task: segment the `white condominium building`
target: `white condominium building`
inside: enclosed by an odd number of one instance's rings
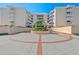
[[[37,14],[33,14],[33,22],[34,20],[33,24],[35,24],[37,21],[42,20],[44,21],[45,25],[47,25],[48,15],[49,14],[44,13],[41,13]]]
[[[45,26],[51,27],[49,26],[58,27],[72,26],[72,33],[79,33],[79,8],[73,5],[69,5],[65,7],[57,7],[53,9],[55,10],[51,10],[49,14],[44,13],[32,14],[28,11],[27,10],[26,8],[22,7],[15,7],[11,6],[5,7],[0,8],[0,25],[16,26],[14,27],[19,26],[26,28],[32,28],[32,27],[37,21],[42,20],[44,22]]]
[[[52,25],[55,27],[60,27],[71,26],[72,27],[71,31],[72,29],[72,33],[77,34],[79,34],[79,7],[77,7],[73,5],[69,5],[65,7],[57,7],[49,13],[49,21],[50,19],[49,25],[51,21],[52,22],[51,26]]]
[[[10,25],[21,26],[26,27],[26,25],[28,25],[26,21],[28,20],[32,20],[30,16],[30,14],[25,8],[21,7],[16,7],[10,6],[8,7],[4,7],[0,8],[0,25]]]
[[[25,26],[29,28],[32,28],[33,24],[33,16],[29,11],[28,13],[27,11],[26,16]]]
[[[70,25],[74,26],[78,26],[79,22],[79,8],[72,5],[68,5],[67,7],[57,7],[49,13],[49,23],[53,25],[54,27],[67,26],[72,26]]]

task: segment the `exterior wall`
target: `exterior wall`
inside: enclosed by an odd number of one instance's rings
[[[56,11],[55,9],[53,15],[54,15],[53,20],[53,25],[55,28],[56,24],[56,13],[55,15]]]
[[[31,19],[30,13],[24,8],[22,7],[3,7],[5,8],[0,8],[0,27],[1,25],[0,29],[0,33],[9,33],[9,34],[21,32],[26,31],[30,31],[31,29],[29,27],[29,29],[25,26],[28,24],[26,24],[28,19]],[[27,28],[22,28],[22,27],[26,27]],[[21,26],[19,27],[16,26]],[[5,26],[6,25],[8,26]],[[12,26],[13,26],[13,27],[12,28]]]
[[[77,8],[73,6],[74,7],[66,7],[65,10],[66,14],[64,15],[66,15],[66,26],[70,26],[68,25],[72,26],[77,24],[77,20],[76,22],[77,16],[78,18],[77,11],[76,12]],[[72,12],[69,14],[67,14],[67,12]],[[67,22],[68,21],[70,21],[70,23]],[[70,16],[71,16],[71,17],[70,18]]]
[[[44,17],[44,21],[47,26],[48,15],[49,14],[45,14]]]
[[[4,33],[13,34],[19,33],[22,32],[30,32],[31,28],[20,27],[18,26],[13,29],[12,30],[9,26],[5,25],[4,27],[4,25],[2,26],[1,24],[0,29],[0,34]]]
[[[30,29],[33,25],[33,15],[29,13],[26,13],[26,17],[25,24],[26,22],[25,26],[27,27],[30,27]]]
[[[74,21],[73,20],[74,26],[79,26],[79,8],[75,8],[74,14],[75,12],[74,16],[76,16],[74,18],[76,19],[73,19]]]
[[[79,8],[74,6],[69,6],[67,7],[58,7],[53,10],[49,13],[49,20],[48,18],[48,14],[42,14],[44,13],[40,14],[41,13],[37,14],[33,14],[33,15],[24,8],[22,7],[16,7],[18,8],[14,7],[8,7],[0,8],[0,24],[1,26],[5,25],[9,25],[10,26],[14,24],[14,26],[20,26],[25,27],[29,26],[32,27],[38,20],[37,19],[37,15],[43,15],[43,20],[45,23],[45,25],[48,25],[48,22],[46,21],[50,21],[51,23],[50,22],[49,26],[52,25],[55,27],[63,27],[72,26],[71,31],[72,29],[72,33],[74,33],[79,34]],[[60,29],[56,29],[54,30],[59,30],[62,31],[60,30],[64,28],[62,28]],[[11,11],[11,8],[15,9],[13,10],[15,11]],[[68,14],[66,13],[71,12],[73,13]],[[13,24],[10,22],[15,22]],[[3,28],[2,26],[1,28]],[[70,22],[67,22],[68,21]]]
[[[10,34],[14,34],[24,32],[30,32],[31,28],[20,27],[18,26],[16,27],[15,27],[13,31],[9,31],[11,30],[7,31],[9,35]],[[10,29],[10,28],[9,27],[9,29]]]
[[[48,18],[52,20],[53,20],[53,26],[56,27],[60,27],[60,29],[55,28],[57,29],[53,28],[58,31],[60,31],[64,29],[62,27],[72,26],[71,31],[72,33],[79,34],[79,8],[71,5],[70,6],[64,7],[58,7],[51,11],[49,15],[50,17],[51,15],[53,16]],[[68,15],[68,12],[72,12],[70,13]],[[65,31],[64,30],[64,32],[65,32]]]
[[[37,21],[37,15],[33,14],[33,26]]]
[[[53,14],[51,14],[48,16],[53,15],[52,17],[49,17],[49,19],[52,19],[53,20],[53,25],[54,27],[61,27],[61,26],[77,26],[79,22],[79,8],[73,6],[73,7],[71,7],[69,10],[68,7],[58,7],[53,10],[52,10],[52,12],[49,12]],[[67,12],[71,12],[72,11],[72,14],[67,14]],[[71,16],[72,18],[67,18]],[[70,21],[70,23],[67,22],[67,21]],[[53,13],[52,12],[53,12]]]
[[[50,10],[48,22],[48,26],[53,26],[54,25],[55,27],[55,19],[54,21],[55,17],[55,12],[56,14],[55,10],[52,10],[51,12]]]
[[[49,17],[49,18],[52,22],[52,24],[55,28],[56,27],[66,26],[66,21],[65,8],[63,7],[58,7],[56,8],[50,12]],[[51,17],[50,18],[50,16],[51,16]]]
[[[16,8],[16,12],[15,10],[16,14],[15,25],[17,26],[21,26],[25,27],[26,14],[26,9],[24,8]]]
[[[7,26],[0,26],[0,33],[9,33],[9,27]]]
[[[8,19],[9,19],[8,16],[9,16],[7,10],[9,9],[5,8],[0,8],[0,25],[8,25],[9,24]]]
[[[37,19],[37,15],[43,15],[43,20],[47,26],[48,14],[33,14],[33,24],[35,24],[38,20]]]
[[[17,26],[21,26],[25,27],[26,20],[28,20],[28,16],[26,15],[29,15],[25,12],[28,11],[24,8],[20,7],[15,8],[17,7],[7,7],[3,8],[0,8],[0,25],[11,25],[10,21],[14,21],[15,22],[14,25]],[[15,14],[14,15],[16,16],[14,16],[11,14],[9,13],[11,12],[10,8],[14,8],[14,12]],[[13,16],[15,19],[12,19]],[[26,18],[26,16],[27,16],[27,17]]]
[[[75,34],[79,34],[79,26],[72,26],[72,33]]]
[[[70,26],[65,26],[67,27],[62,27],[52,28],[53,32],[55,31],[56,32],[65,33],[72,34],[72,27]]]
[[[56,27],[61,26],[66,26],[66,22],[65,19],[66,21],[65,16],[65,9],[63,8],[56,8],[55,13],[54,17],[55,15],[55,20],[54,18],[55,22],[55,25]]]

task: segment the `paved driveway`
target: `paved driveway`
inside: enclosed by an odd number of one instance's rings
[[[49,54],[54,55],[62,55],[60,54],[64,55],[63,54],[67,55],[71,54],[69,55],[74,54],[79,54],[79,45],[78,47],[79,43],[79,36],[73,35],[73,39],[71,40],[69,40],[69,38],[70,36],[66,34],[46,34],[44,35],[40,34],[36,35],[38,34],[26,33],[19,33],[21,34],[12,35],[0,36],[0,54],[3,55],[3,54],[6,55],[38,55],[36,54],[40,55],[44,54],[42,55],[51,55]],[[67,41],[68,38],[69,41]],[[57,42],[57,41],[61,41],[59,42]],[[54,41],[55,41],[56,41],[55,43]],[[65,41],[62,41],[63,40]]]

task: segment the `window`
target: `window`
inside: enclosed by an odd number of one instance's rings
[[[54,24],[53,21],[50,21],[49,24]]]
[[[10,27],[13,27],[15,22],[14,21],[10,21]]]
[[[43,18],[37,18],[37,20],[43,20]]]
[[[29,22],[25,23],[28,24],[32,24]]]
[[[74,14],[76,12],[71,10],[69,11],[67,11],[66,14]]]
[[[16,12],[14,10],[10,10],[9,15],[10,20],[11,19],[15,19],[16,17]]]
[[[66,12],[67,14],[71,14],[71,12]]]
[[[66,18],[74,18],[71,16],[66,16]]]
[[[28,21],[33,22],[33,20],[32,19],[28,19]]]
[[[33,27],[32,26],[31,24],[33,23],[27,22],[26,22],[25,26],[29,28]]]
[[[32,26],[31,26],[27,26],[25,27],[32,28]]]
[[[11,7],[10,10],[14,10],[16,9]]]
[[[69,24],[73,23],[69,20],[67,20],[67,23]]]
[[[69,20],[67,20],[67,22],[72,22]]]
[[[66,20],[74,20],[74,16],[66,16]]]
[[[67,12],[65,13],[67,14],[73,14],[73,11],[69,11]]]
[[[43,18],[43,15],[37,15],[37,18]]]
[[[11,11],[8,13],[12,14],[15,14],[15,11]]]

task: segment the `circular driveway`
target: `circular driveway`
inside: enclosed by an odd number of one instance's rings
[[[13,55],[18,54],[23,54],[30,55],[34,55],[38,54],[36,55],[49,54],[53,54],[57,51],[58,50],[53,49],[54,47],[56,46],[53,47],[53,45],[58,45],[59,46],[59,44],[67,44],[64,42],[72,42],[70,40],[74,41],[72,40],[72,36],[69,34],[60,33],[52,34],[40,34],[36,35],[38,34],[26,33],[21,33],[19,34],[14,35],[0,36],[0,43],[1,41],[0,46],[0,54],[15,54]],[[53,53],[52,50],[53,50],[55,52]],[[56,44],[51,44],[54,43]],[[61,48],[61,47],[57,47],[60,48]]]

